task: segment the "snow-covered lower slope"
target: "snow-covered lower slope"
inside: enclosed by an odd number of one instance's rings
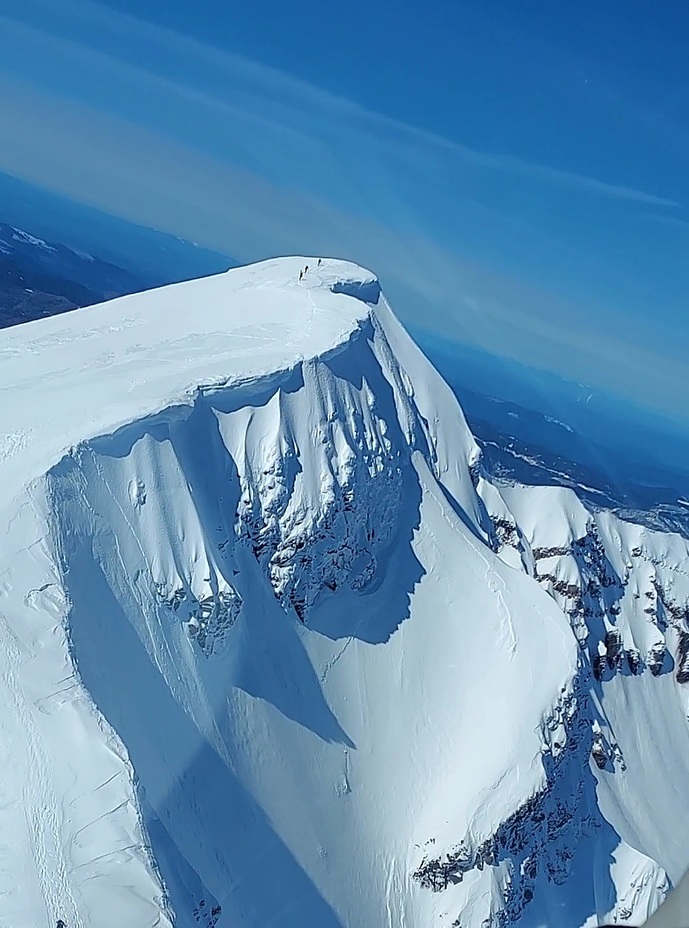
[[[686,543],[590,512],[564,491],[494,486],[482,471],[479,450],[451,393],[395,320],[372,274],[342,262],[281,259],[33,323],[0,334],[0,635],[0,780],[0,925],[119,928],[123,925],[223,928],[501,926],[513,923],[575,926],[610,918],[637,923],[658,905],[689,864],[680,824],[689,796],[689,730],[684,682],[689,588]]]

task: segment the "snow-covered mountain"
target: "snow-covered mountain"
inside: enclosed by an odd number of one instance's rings
[[[373,928],[576,926],[612,920],[641,923],[689,867],[689,851],[682,825],[689,800],[689,553],[687,541],[587,509],[570,489],[500,486],[490,480],[454,395],[400,327],[371,273],[342,262],[282,258],[0,332],[0,635],[0,925],[51,928],[62,918],[68,927]]]

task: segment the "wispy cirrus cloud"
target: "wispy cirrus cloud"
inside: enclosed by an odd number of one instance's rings
[[[670,215],[658,214],[654,214],[648,217],[651,221],[665,225],[675,229],[679,229],[685,231],[689,231],[689,221]]]
[[[525,199],[564,202],[588,198],[616,209],[667,209],[669,220],[680,206],[673,198],[507,155],[486,153],[368,109],[268,67],[85,0],[17,0],[0,21],[4,47],[0,63],[0,121],[9,128],[0,150],[0,170],[134,221],[170,231],[247,261],[281,253],[336,254],[375,268],[407,323],[422,319],[427,329],[536,365],[568,371],[574,377],[634,391],[638,382],[625,360],[633,356],[646,366],[649,392],[660,399],[687,364],[679,357],[664,367],[654,364],[654,331],[621,329],[609,323],[619,317],[582,286],[582,267],[592,274],[610,273],[604,257],[580,250],[518,205]]]
[[[38,47],[42,40],[45,49],[71,62],[71,73],[86,74],[91,69],[121,78],[125,70],[144,95],[148,92],[168,93],[211,110],[229,119],[241,118],[294,137],[306,125],[305,141],[313,141],[315,121],[345,133],[349,129],[378,144],[397,145],[428,157],[450,157],[476,168],[526,178],[567,190],[673,209],[681,205],[674,199],[614,182],[508,155],[485,152],[368,109],[263,64],[208,46],[188,37],[87,0],[62,0],[57,7],[51,0],[15,0],[9,14],[2,17],[6,45]],[[67,38],[61,33],[74,31],[81,39]],[[174,78],[173,74],[184,74],[184,81]],[[119,36],[121,46],[112,40]]]

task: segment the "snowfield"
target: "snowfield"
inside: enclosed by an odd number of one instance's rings
[[[71,928],[258,928],[395,928],[595,925],[609,920],[641,924],[689,867],[683,823],[689,803],[689,578],[687,542],[586,509],[571,490],[494,484],[452,393],[396,321],[373,274],[343,262],[290,257],[130,297],[0,332],[0,361],[0,925],[9,928],[53,928],[60,917]]]

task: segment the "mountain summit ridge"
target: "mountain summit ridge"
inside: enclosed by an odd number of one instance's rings
[[[250,380],[294,365],[306,355],[315,357],[344,343],[368,313],[363,303],[343,300],[344,292],[370,289],[373,297],[379,287],[373,274],[346,262],[329,261],[300,281],[299,272],[309,259],[291,258],[274,260],[201,279],[119,297],[114,300],[0,331],[0,357],[6,389],[21,389],[33,411],[50,410],[50,398],[58,384],[60,397],[72,405],[74,420],[67,435],[63,434],[64,417],[47,415],[39,424],[32,423],[34,433],[40,428],[44,450],[39,463],[16,462],[18,472],[39,477],[72,444],[114,430],[122,424],[188,400],[198,388],[232,380]],[[24,408],[19,404],[2,408],[0,423],[5,445],[0,445],[0,465],[4,471],[15,456],[29,449],[28,434],[19,417]],[[279,306],[262,300],[260,290],[273,284],[280,293]],[[317,328],[310,325],[317,308],[314,296],[324,303]],[[199,342],[214,338],[213,350],[199,351]],[[92,390],[85,394],[80,388],[90,374]],[[51,437],[50,420],[59,424],[59,436]],[[163,364],[167,369],[160,378],[157,371]],[[188,355],[181,356],[182,344]]]

